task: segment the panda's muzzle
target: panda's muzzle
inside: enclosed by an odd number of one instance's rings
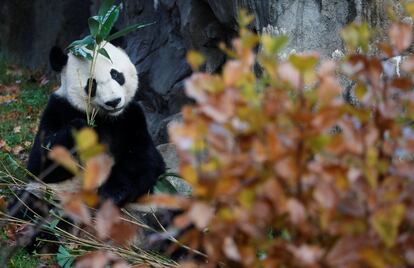
[[[110,114],[114,114],[118,112],[123,110],[124,108],[124,106],[114,109],[108,109],[105,107],[101,106],[101,109],[105,111],[105,112]]]
[[[114,99],[110,101],[105,102],[105,105],[113,108],[116,108],[121,101],[123,99],[119,98],[115,98],[117,99]]]
[[[104,110],[106,113],[113,114],[118,112],[122,110],[123,110],[124,106],[118,107],[117,107],[120,103],[122,99],[121,98],[117,98],[110,101],[105,102],[104,105],[100,105],[100,108]]]

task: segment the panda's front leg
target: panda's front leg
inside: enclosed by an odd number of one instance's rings
[[[116,163],[112,169],[111,174],[107,181],[97,190],[102,200],[111,199],[117,206],[122,206],[129,202],[135,202],[140,197],[151,192],[158,178],[163,172],[163,161],[160,166],[145,161],[141,162],[136,162],[132,160],[126,162]]]
[[[30,154],[27,169],[33,174],[47,183],[54,183],[66,180],[73,176],[65,169],[56,165],[48,156],[50,150],[57,145],[62,146],[70,150],[74,147],[73,131],[78,130],[86,126],[86,119],[78,118],[70,121],[68,124],[64,125],[57,129],[53,129],[41,128],[36,138]]]

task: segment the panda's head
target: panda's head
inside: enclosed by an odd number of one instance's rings
[[[138,81],[137,72],[135,67],[130,60],[127,54],[122,49],[111,44],[107,43],[104,48],[110,56],[111,60],[100,54],[97,59],[93,78],[90,103],[93,108],[98,109],[100,114],[115,116],[120,115],[128,104],[133,99],[138,87]],[[52,69],[61,73],[61,86],[56,93],[65,98],[77,109],[83,111],[87,111],[88,99],[88,93],[90,77],[91,61],[77,57],[70,53],[66,55],[60,48],[54,47],[50,54],[50,58]]]

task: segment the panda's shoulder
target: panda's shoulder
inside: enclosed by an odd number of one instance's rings
[[[144,112],[141,106],[138,101],[133,100],[128,106],[126,111],[127,117],[140,118],[145,118],[144,116]]]
[[[57,94],[56,93],[52,93],[49,98],[48,103],[46,108],[47,110],[51,110],[55,112],[61,112],[59,111],[66,112],[71,111],[75,110],[75,109],[65,97]]]

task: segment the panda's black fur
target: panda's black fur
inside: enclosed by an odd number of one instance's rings
[[[165,172],[165,164],[160,154],[157,150],[148,131],[144,114],[140,106],[136,101],[131,100],[119,115],[111,116],[99,113],[96,118],[94,129],[97,133],[101,143],[105,144],[114,160],[114,164],[111,170],[109,178],[97,191],[102,199],[112,199],[116,205],[121,206],[128,202],[134,201],[139,197],[149,192],[155,184],[158,177]],[[87,126],[86,113],[76,108],[64,97],[54,92],[50,98],[41,118],[40,125],[29,157],[28,170],[35,176],[47,175],[42,178],[45,183],[54,183],[66,180],[73,176],[62,167],[53,168],[53,162],[47,158],[48,149],[56,145],[61,145],[69,149],[74,147],[73,131]],[[50,57],[52,68],[61,72],[69,58],[55,47],[51,52]]]

